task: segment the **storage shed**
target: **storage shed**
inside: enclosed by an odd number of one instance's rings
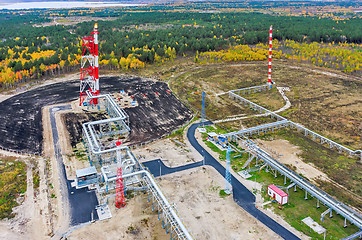
[[[272,197],[274,199],[280,204],[283,205],[287,203],[288,201],[288,194],[283,191],[274,185],[269,185],[268,188],[268,195]]]
[[[208,138],[210,141],[214,141],[217,142],[217,137],[218,135],[214,132],[209,132],[208,134]]]
[[[90,186],[91,185],[96,184],[98,181],[97,171],[95,167],[93,165],[92,167],[76,170],[76,187],[77,189]]]

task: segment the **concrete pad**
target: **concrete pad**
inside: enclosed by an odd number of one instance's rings
[[[302,220],[302,221],[316,232],[319,234],[325,233],[326,229],[313,220],[311,217],[308,217]]]
[[[97,213],[100,221],[108,219],[112,217],[112,215],[108,205],[103,205],[105,206],[100,206],[96,208]]]
[[[197,130],[201,133],[206,133],[207,132],[205,128],[197,128]]]
[[[243,171],[239,171],[238,174],[239,175],[245,179],[247,179],[253,176],[249,174],[248,171],[244,170]]]

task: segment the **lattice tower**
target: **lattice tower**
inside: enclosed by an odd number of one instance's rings
[[[90,34],[94,35],[90,37],[84,37],[82,40],[82,49],[81,66],[80,89],[80,105],[82,104],[88,95],[93,96],[99,96],[99,74],[98,67],[99,67],[98,60],[98,28],[97,23],[94,26],[94,31]],[[93,98],[88,102],[91,104],[98,104],[98,98]]]

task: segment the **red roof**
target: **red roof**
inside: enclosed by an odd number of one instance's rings
[[[268,188],[269,188],[282,197],[288,196],[288,194],[287,194],[283,191],[274,185],[269,185]]]

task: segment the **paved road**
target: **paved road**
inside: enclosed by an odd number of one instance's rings
[[[284,239],[293,240],[299,238],[255,207],[255,196],[243,185],[232,175],[233,197],[234,201],[242,208]],[[221,175],[225,177],[225,168],[202,147],[197,141],[195,137],[195,129],[202,124],[198,123],[190,126],[187,133],[187,137],[191,144],[199,153],[205,157],[205,164],[214,167]],[[197,167],[202,166],[204,162],[198,162],[178,167],[172,168],[166,167],[160,159],[151,161],[143,163],[150,171],[155,177],[159,176],[161,170],[161,175],[164,175]],[[205,125],[213,124],[210,122],[206,122]]]
[[[95,208],[98,204],[98,200],[94,191],[88,191],[88,188],[78,189],[78,191],[75,187],[71,187],[72,180],[68,180],[67,177],[65,167],[62,156],[61,149],[59,142],[59,137],[56,125],[55,114],[58,111],[66,110],[71,109],[70,105],[64,105],[62,106],[50,108],[50,116],[51,124],[55,155],[58,165],[59,173],[60,189],[63,205],[64,210],[69,207],[69,212],[70,216],[71,226],[75,226],[79,224],[91,221],[91,213],[93,210],[94,216],[94,220],[98,220],[98,216]]]

